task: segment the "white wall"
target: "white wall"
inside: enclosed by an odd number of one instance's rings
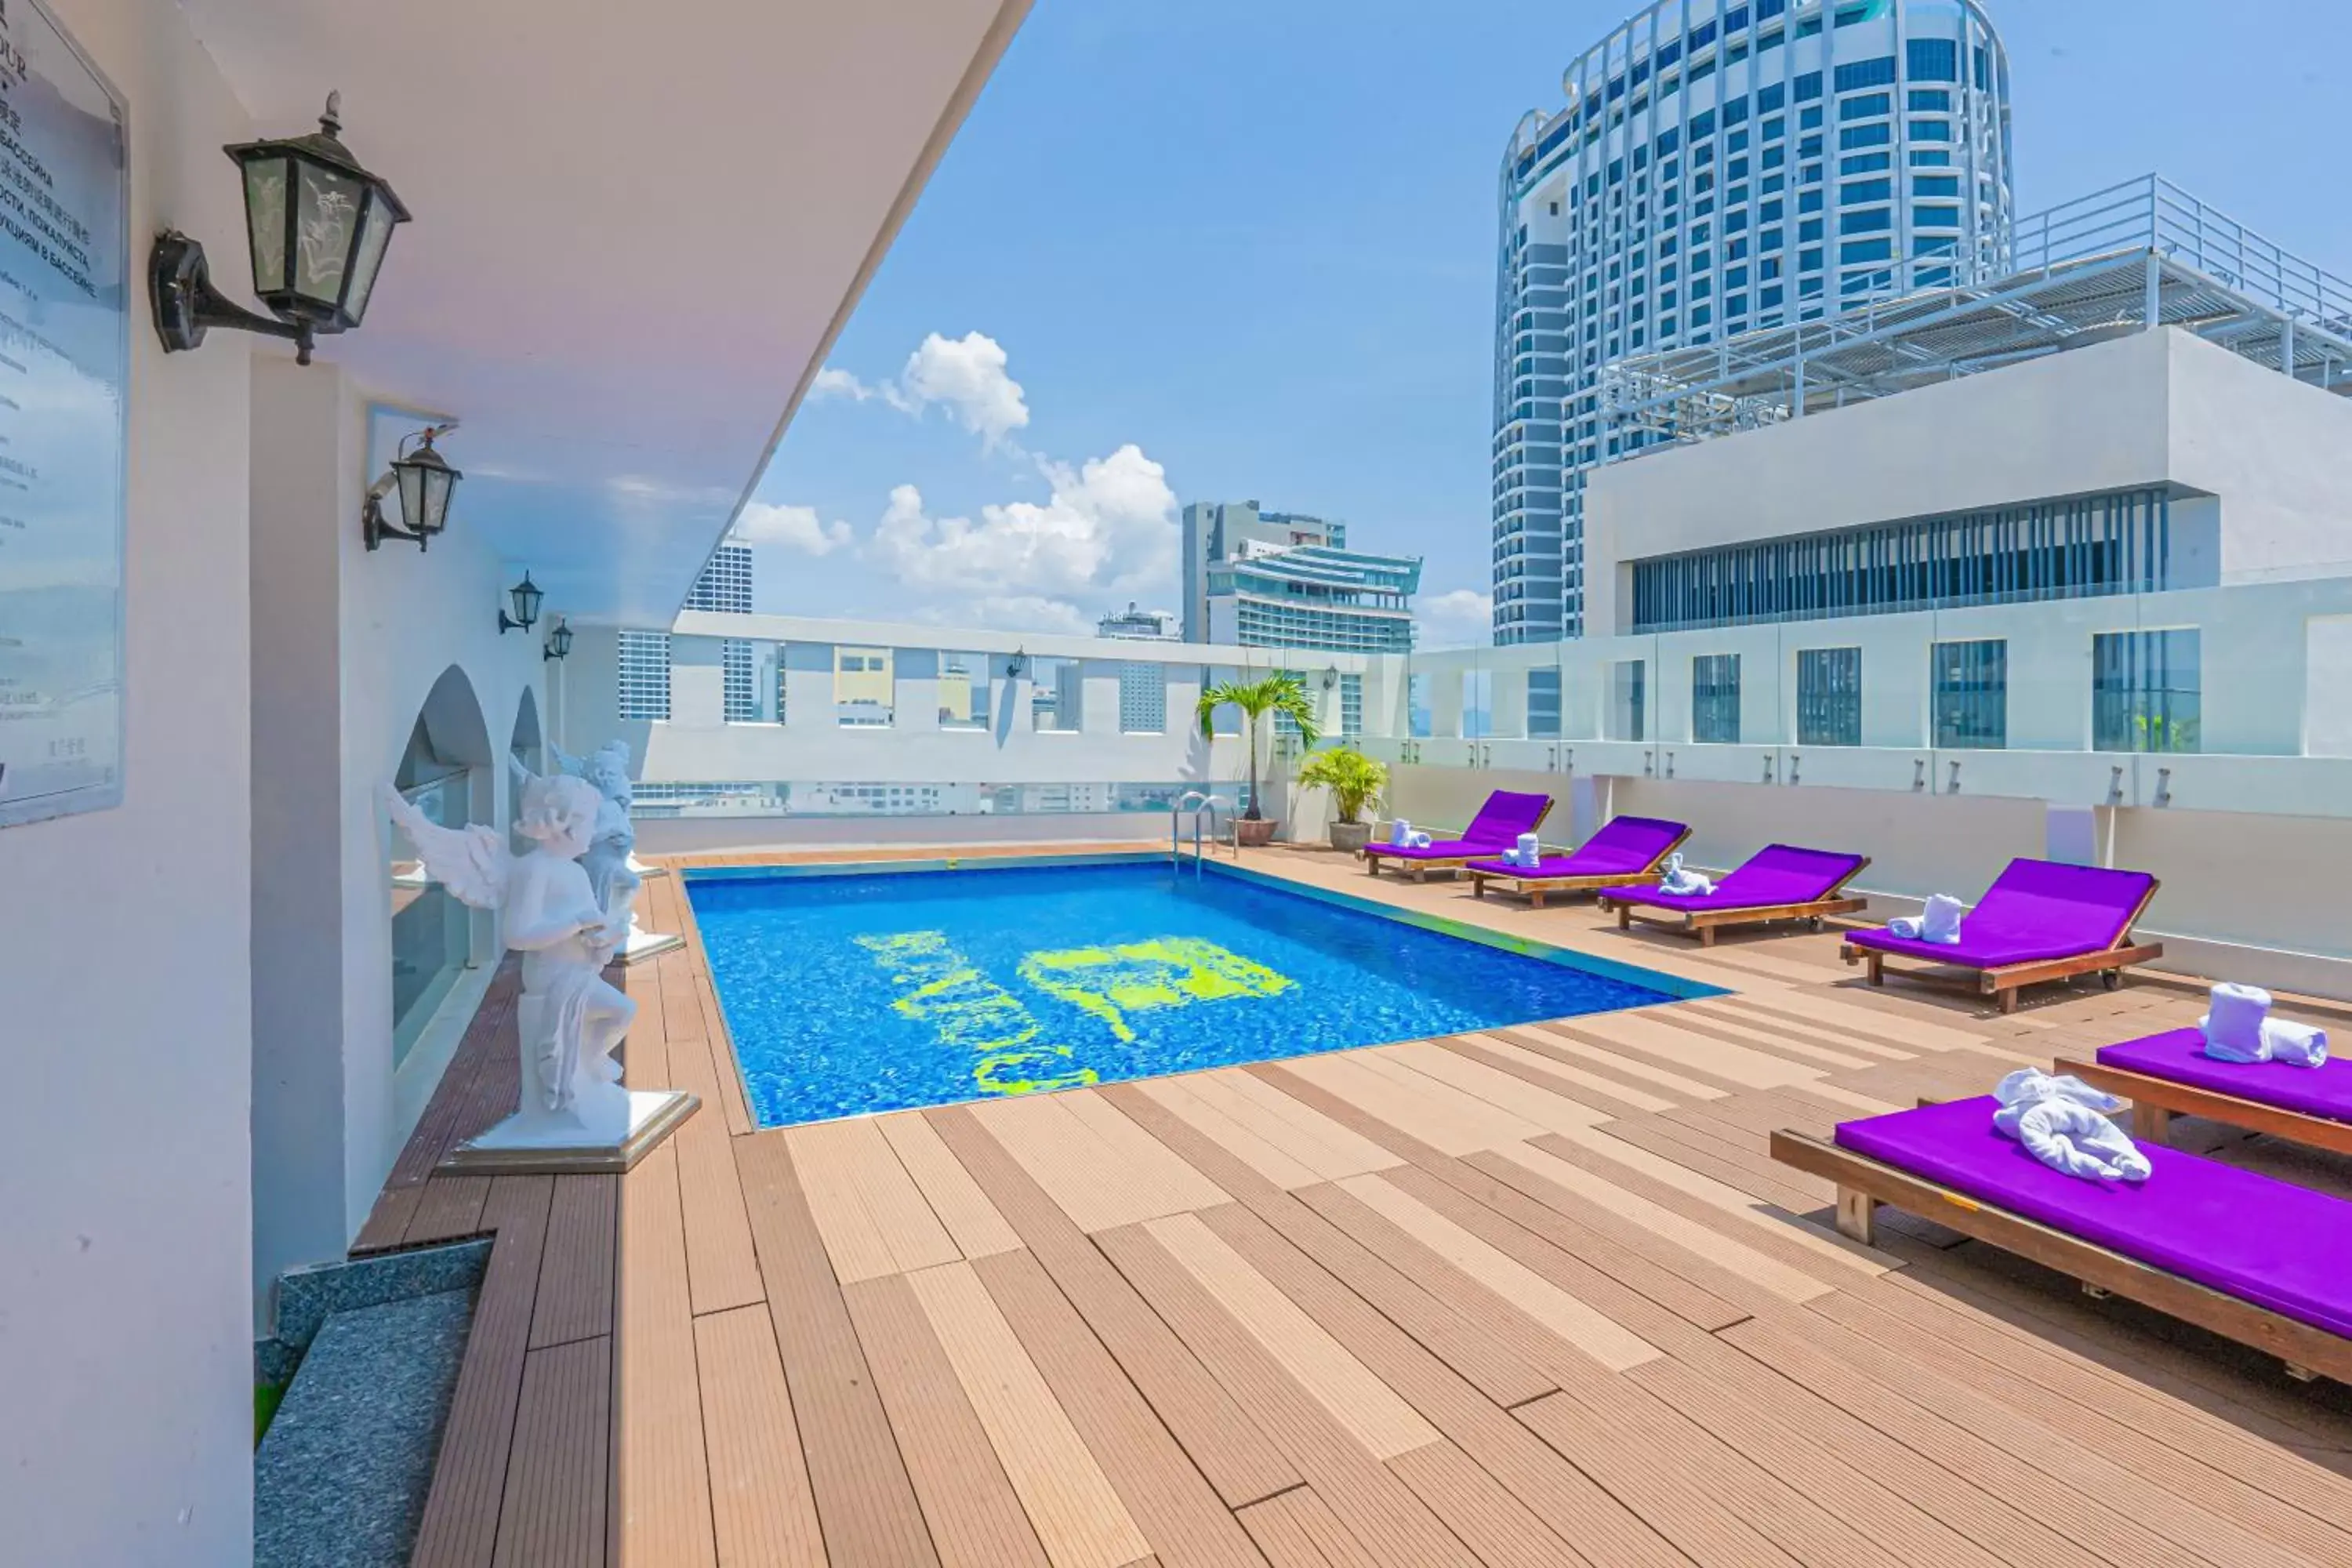
[[[210,239],[217,255],[243,256],[238,188],[218,148],[255,133],[174,5],[163,0],[53,0],[53,10],[131,104],[131,304],[125,798],[119,809],[0,831],[0,1041],[13,1115],[0,1148],[0,1559],[28,1564],[230,1564],[250,1555],[251,1371],[248,1296],[247,537],[248,344],[235,334],[167,359],[148,323],[142,279],[149,237],[170,225]]]
[[[2352,405],[2177,329],[2116,339],[1974,376],[1604,467],[1591,477],[1586,497],[1586,579],[1593,596],[1587,626],[1602,634],[1631,626],[1631,561],[1706,548],[2102,491],[2167,485],[2219,497],[2219,508],[2189,496],[2175,507],[2183,550],[2173,579],[2186,586],[2345,572],[2352,559],[2352,477],[2339,458],[2352,437]],[[2222,541],[2217,563],[2204,546],[2215,528]]]
[[[368,552],[357,520],[368,474],[385,457],[364,389],[324,362],[305,369],[276,357],[256,366],[254,861],[255,1314],[266,1321],[268,1285],[288,1267],[340,1257],[362,1224],[457,1040],[457,1027],[430,1029],[394,1073],[391,990],[390,831],[375,793],[394,777],[426,696],[453,664],[469,685],[484,736],[471,805],[474,820],[504,824],[509,786],[503,763],[525,689],[540,679],[542,633],[499,635],[496,617],[522,565],[499,560],[472,526],[462,483],[447,530],[426,552],[395,540]],[[487,919],[477,922],[476,962],[496,963],[495,933]],[[443,1005],[454,1016],[471,1005],[474,994],[462,986]]]

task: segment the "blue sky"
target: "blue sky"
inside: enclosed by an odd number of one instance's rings
[[[1361,547],[1424,555],[1427,645],[1485,641],[1489,375],[1497,161],[1521,111],[1559,106],[1560,68],[1633,8],[1627,4],[1286,0],[1039,0],[829,359],[824,385],[797,416],[745,521],[759,551],[761,610],[1061,630],[1129,601],[1174,605],[1174,505],[1238,498],[1346,519]],[[2011,56],[2019,208],[2022,214],[2154,170],[2329,269],[2352,275],[2352,221],[2326,67],[2352,47],[2352,6],[2338,0],[1990,0]]]

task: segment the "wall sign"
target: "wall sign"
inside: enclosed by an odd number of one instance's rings
[[[36,0],[0,0],[0,827],[121,804],[123,768],[123,561],[130,291],[124,104]]]

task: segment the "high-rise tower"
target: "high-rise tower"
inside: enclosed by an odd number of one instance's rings
[[[1727,341],[1748,331],[1837,314],[1885,297],[2000,275],[2008,269],[2012,211],[2007,64],[2002,45],[1977,0],[1663,0],[1622,24],[1565,71],[1565,109],[1522,119],[1502,164],[1492,460],[1494,628],[1497,644],[1551,641],[1582,634],[1581,499],[1585,473],[1620,450],[1602,396],[1608,366],[1629,355]]]

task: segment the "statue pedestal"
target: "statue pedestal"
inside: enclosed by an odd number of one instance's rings
[[[666,866],[648,865],[641,861],[632,852],[625,862],[626,868],[643,881],[669,875],[669,868]]]
[[[591,1141],[579,1124],[571,1119],[516,1114],[453,1150],[436,1169],[442,1173],[476,1175],[536,1173],[620,1173],[629,1171],[700,1107],[698,1096],[680,1090],[629,1090],[626,1130],[615,1129],[616,1137]]]
[[[614,960],[625,965],[631,965],[684,947],[683,938],[676,934],[658,934],[643,931],[632,927],[625,942],[614,954]]]

